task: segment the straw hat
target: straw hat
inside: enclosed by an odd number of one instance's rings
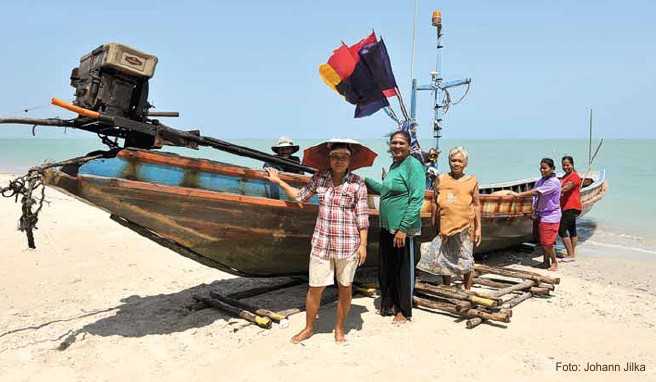
[[[304,150],[303,160],[303,164],[312,167],[322,170],[330,168],[330,163],[329,154],[334,144],[339,143],[348,145],[351,152],[351,157],[349,170],[354,170],[359,168],[372,166],[377,154],[367,147],[352,139],[346,138],[333,138],[311,147]]]
[[[270,148],[276,153],[279,153],[280,149],[283,148],[291,148],[293,149],[292,153],[294,153],[298,151],[299,150],[299,146],[294,144],[293,140],[289,137],[285,136],[280,136],[276,144]]]

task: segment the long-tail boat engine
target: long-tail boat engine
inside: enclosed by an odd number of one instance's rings
[[[72,70],[71,77],[71,86],[75,88],[75,105],[108,115],[125,117],[139,121],[145,121],[150,105],[147,100],[148,94],[148,80],[153,77],[158,58],[154,56],[117,43],[109,43],[100,46],[80,59],[80,65]]]
[[[149,79],[153,77],[158,60],[157,57],[117,43],[107,43],[95,49],[81,58],[79,67],[73,68],[70,79],[70,84],[75,90],[75,99],[73,103],[77,106],[99,112],[106,116],[121,117],[140,122],[146,122],[148,111],[152,106],[148,103]],[[153,144],[153,137],[133,132],[126,137],[126,146],[149,147]]]

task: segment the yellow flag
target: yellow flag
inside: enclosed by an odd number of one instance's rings
[[[319,67],[319,72],[322,79],[329,87],[336,91],[336,87],[341,81],[341,79],[337,72],[328,64],[321,64]]]

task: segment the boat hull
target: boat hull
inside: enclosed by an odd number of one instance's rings
[[[318,207],[315,200],[301,204],[288,201],[277,188],[273,189],[262,171],[170,155],[134,150],[126,150],[116,158],[99,160],[74,169],[51,170],[46,173],[45,183],[61,190],[128,222],[127,226],[146,230],[151,234],[175,244],[168,247],[206,265],[235,274],[260,277],[307,274],[311,238],[314,230]],[[370,222],[367,267],[377,267],[378,237],[378,225],[377,198],[370,194]],[[422,215],[424,221],[423,240],[430,238],[430,201],[427,199]],[[286,181],[299,186],[306,182],[308,177],[285,174]],[[197,188],[202,186],[216,189]]]
[[[46,184],[68,193],[90,204],[105,210],[139,232],[147,232],[152,240],[165,240],[168,247],[203,264],[235,274],[253,276],[274,276],[306,274],[311,241],[318,209],[316,198],[302,204],[288,201],[285,194],[276,186],[271,184],[263,171],[200,159],[188,158],[173,154],[127,149],[119,152],[115,158],[94,160],[81,166],[47,170],[45,178]],[[529,181],[500,187],[481,188],[483,241],[475,252],[483,252],[510,247],[532,239],[531,200],[485,194],[496,189],[520,189],[530,187]],[[378,197],[369,195],[370,223],[367,266],[377,266],[378,238]],[[585,213],[605,194],[607,184],[604,178],[582,191],[582,196]],[[430,221],[432,192],[427,192],[422,210],[423,229],[420,241],[431,240],[434,230]],[[303,186],[310,177],[283,173],[283,178],[292,185]]]

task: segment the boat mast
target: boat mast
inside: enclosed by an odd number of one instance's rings
[[[439,150],[439,139],[441,136],[442,124],[443,120],[442,115],[447,111],[442,109],[447,109],[450,101],[447,89],[464,85],[470,85],[471,79],[467,78],[462,80],[448,81],[445,82],[441,74],[441,50],[443,46],[441,41],[443,36],[442,29],[442,15],[440,10],[435,10],[432,15],[432,24],[436,29],[436,58],[435,69],[431,74],[431,83],[426,85],[418,85],[415,77],[414,79],[414,47],[413,52],[411,71],[412,72],[411,95],[411,111],[410,116],[412,124],[417,125],[416,116],[416,103],[417,91],[431,91],[433,94],[434,105],[433,124],[433,136],[435,140],[435,149]],[[413,24],[413,48],[414,46],[414,34],[416,19]]]
[[[589,153],[588,158],[588,165],[591,166],[592,160],[592,108],[590,108],[589,113],[589,142],[588,149]]]

